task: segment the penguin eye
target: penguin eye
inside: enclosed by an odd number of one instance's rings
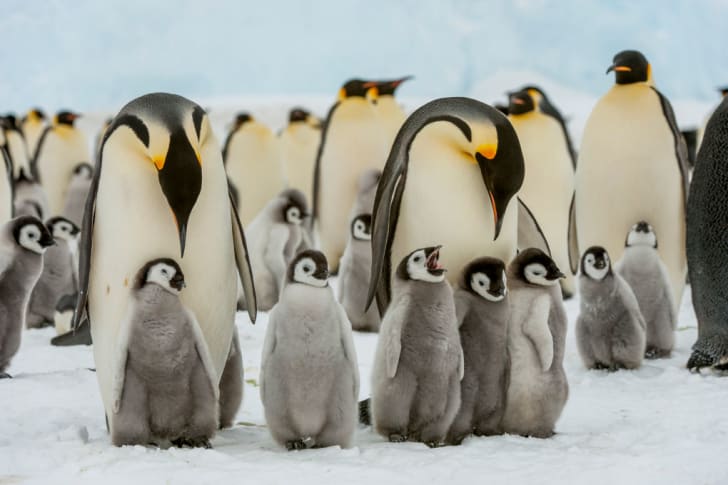
[[[414,262],[418,263],[422,260],[421,256],[415,256],[413,260]]]
[[[311,272],[311,267],[309,265],[305,265],[303,268],[304,272],[308,273]]]

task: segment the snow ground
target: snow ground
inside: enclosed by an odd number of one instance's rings
[[[573,327],[578,311],[578,300],[566,302],[570,322],[565,365],[572,393],[552,439],[542,440],[509,436],[467,439],[462,446],[431,449],[419,443],[391,444],[365,426],[357,430],[354,447],[288,452],[275,444],[267,431],[257,385],[267,314],[252,327],[245,313],[238,313],[236,322],[241,336],[246,381],[244,401],[233,428],[222,431],[212,440],[214,449],[157,449],[138,446],[117,448],[110,445],[97,385],[91,347],[57,348],[49,345],[53,329],[25,331],[20,351],[9,369],[14,378],[0,381],[0,483],[137,483],[323,483],[452,483],[475,479],[492,483],[573,483],[605,484],[728,483],[728,463],[725,459],[728,425],[720,407],[728,398],[728,381],[711,374],[693,375],[683,368],[698,331],[688,294],[681,309],[676,351],[670,360],[647,362],[640,370],[609,373],[584,370],[576,350]],[[377,335],[355,334],[362,384],[360,397],[367,397]]]

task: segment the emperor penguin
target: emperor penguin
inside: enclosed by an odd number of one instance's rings
[[[5,372],[20,346],[22,330],[25,326],[26,311],[32,290],[42,271],[43,255],[47,248],[54,244],[53,238],[41,221],[31,216],[21,216],[6,222],[0,229],[0,293],[2,297],[0,301],[0,378],[11,377]]]
[[[148,262],[141,268],[135,278],[113,356],[113,383],[112,390],[113,414],[111,436],[113,445],[145,445],[169,440],[174,446],[211,447],[209,442],[218,426],[218,376],[201,329],[194,314],[182,303],[180,295],[186,284],[185,277],[178,263],[170,258],[159,258]]]
[[[226,139],[223,153],[225,166],[230,181],[238,193],[238,205],[241,221],[246,228],[266,204],[285,188],[286,183],[280,156],[278,140],[273,132],[265,125],[257,121],[247,113],[241,113],[237,117],[233,126]]]
[[[687,215],[687,253],[693,305],[698,323],[698,338],[692,349],[692,353],[687,364],[689,369],[698,371],[706,367],[714,367],[720,370],[728,370],[728,258],[724,249],[728,243],[728,234],[725,230],[728,218],[725,202],[728,198],[728,167],[724,164],[728,156],[728,97],[727,95],[708,121],[693,173]]]
[[[607,72],[616,72],[616,84],[598,101],[585,125],[576,173],[575,213],[578,245],[582,254],[590,246],[602,246],[615,261],[620,259],[624,250],[624,237],[635,221],[648,220],[660,237],[659,253],[668,270],[674,302],[680,302],[686,280],[685,217],[685,206],[687,195],[687,156],[684,141],[679,131],[670,102],[653,86],[650,64],[642,53],[631,49],[617,54]]]
[[[47,121],[45,113],[39,108],[33,108],[21,119],[21,128],[26,145],[27,153],[31,160],[36,152],[38,143],[47,125]]]
[[[458,444],[472,432],[477,436],[502,434],[502,424],[509,373],[509,358],[507,348],[510,310],[507,292],[507,281],[504,262],[495,258],[483,257],[475,260],[466,267],[454,293],[456,312],[464,358],[464,376],[461,382],[461,406],[448,434],[448,443]]]
[[[349,240],[341,260],[339,279],[339,299],[349,318],[353,329],[359,331],[378,332],[381,321],[379,313],[373,305],[366,309],[366,298],[369,285],[371,262],[371,214],[359,214],[352,220]]]
[[[413,78],[412,76],[407,76],[397,79],[378,81],[374,82],[377,92],[376,106],[376,111],[380,119],[384,137],[383,143],[386,150],[385,157],[389,151],[399,130],[406,119],[407,115],[402,107],[397,101],[395,97],[396,90],[405,82]]]
[[[451,287],[445,277],[445,269],[440,262],[440,246],[417,249],[405,256],[397,267],[393,286],[391,306],[383,317],[375,357],[372,379],[371,413],[376,431],[392,442],[411,440],[423,442],[432,448],[442,445],[461,404],[460,382],[463,377],[464,367],[463,353],[458,332],[455,306]]]
[[[525,177],[518,197],[528,206],[539,225],[548,244],[551,255],[558,267],[572,270],[566,271],[567,277],[560,282],[566,298],[575,292],[574,277],[578,263],[578,248],[569,246],[574,239],[569,237],[570,231],[575,230],[570,223],[574,192],[574,172],[568,143],[558,119],[542,112],[539,102],[544,100],[535,91],[533,95],[527,90],[510,93],[509,99],[509,119],[518,136],[523,152],[525,167]]]
[[[303,108],[295,108],[290,111],[288,124],[279,135],[280,154],[288,186],[299,190],[305,194],[307,200],[312,200],[313,180],[317,153],[321,138],[322,127],[319,119]]]
[[[326,119],[316,161],[314,180],[313,209],[313,225],[320,242],[321,251],[325,254],[333,273],[337,272],[340,258],[346,245],[352,207],[354,203],[359,176],[367,169],[381,169],[386,159],[388,149],[385,145],[382,122],[375,105],[378,91],[375,82],[356,79],[346,82],[339,92],[339,99],[330,110]]]
[[[74,126],[75,120],[81,115],[67,111],[61,111],[54,117],[52,125],[46,128],[39,141],[31,162],[31,166],[33,178],[41,184],[47,196],[50,214],[59,215],[63,211],[68,184],[72,176],[74,167],[79,163],[90,159],[87,139],[83,132]]]
[[[4,224],[12,218],[14,214],[15,188],[13,173],[13,164],[6,147],[4,133],[0,129],[0,225]]]
[[[80,226],[82,222],[86,199],[93,179],[93,167],[88,163],[79,163],[74,167],[70,181],[68,186],[62,215],[70,220],[75,224]]]
[[[323,253],[313,250],[307,250],[298,254],[289,266],[284,289],[279,302],[270,314],[261,359],[261,395],[268,427],[274,440],[289,450],[333,446],[350,447],[356,423],[359,382],[358,363],[349,322],[343,309],[337,302],[328,281],[328,265]]]
[[[448,278],[454,283],[470,261],[483,255],[509,260],[517,253],[518,208],[511,203],[521,186],[524,176],[523,154],[515,131],[506,117],[496,109],[470,98],[443,98],[428,103],[417,110],[406,120],[393,145],[377,190],[373,213],[372,252],[372,268],[368,303],[376,296],[381,314],[387,308],[393,275],[392,268],[415,247],[426,247],[441,243],[448,248],[442,263],[449,268]]]
[[[295,189],[286,189],[268,203],[264,207],[247,227],[249,253],[254,277],[258,310],[267,312],[275,305],[284,285],[288,265],[299,252],[311,246],[303,221],[309,216],[308,205],[302,192]]]
[[[3,127],[8,152],[13,163],[13,178],[18,179],[21,173],[27,176],[31,175],[30,161],[25,140],[14,115],[6,115],[2,120],[2,129]]]
[[[696,146],[695,155],[697,155],[697,150],[701,147],[703,138],[705,134],[705,130],[709,121],[713,114],[721,103],[718,103],[718,106],[714,107],[710,112],[705,118],[698,129],[696,135]],[[717,90],[721,97],[721,100],[724,99],[728,96],[728,86],[724,86],[717,88]]]
[[[77,279],[74,267],[74,254],[77,250],[77,238],[80,230],[73,222],[60,216],[56,216],[46,221],[45,225],[53,237],[55,242],[53,246],[47,249],[43,256],[43,268],[40,276],[32,292],[28,307],[26,323],[28,328],[40,328],[46,326],[53,326],[57,304],[63,296],[77,294]]]
[[[637,300],[628,283],[617,273],[613,272],[609,256],[603,247],[594,246],[585,251],[581,263],[582,273],[580,277],[580,312],[576,322],[576,331],[577,347],[587,369],[636,369],[640,367],[645,353],[645,334],[646,326]]]
[[[558,282],[564,275],[551,258],[539,249],[531,248],[520,252],[508,267],[508,281],[510,297],[510,317],[508,331],[508,353],[510,357],[510,374],[502,427],[505,433],[544,438],[553,436],[555,423],[560,416],[568,397],[568,384],[563,365],[567,325],[567,319]]]
[[[90,323],[97,374],[102,398],[112,435],[117,429],[114,417],[113,381],[114,355],[124,350],[119,340],[120,329],[129,304],[135,273],[148,261],[162,257],[175,257],[189,284],[180,297],[182,304],[194,313],[211,356],[217,386],[230,350],[235,318],[239,273],[252,322],[256,315],[255,294],[243,230],[227,190],[227,181],[219,147],[207,115],[199,105],[183,97],[166,93],[152,93],[134,99],[121,109],[105,134],[86,205],[81,233],[79,272],[79,296],[73,320],[74,333],[68,337],[83,341]],[[65,345],[69,341],[60,335],[56,344]]]
[[[666,269],[657,252],[658,239],[651,225],[644,221],[640,221],[633,226],[628,234],[622,258],[614,267],[630,286],[636,298],[646,326],[646,358],[662,358],[669,357],[674,346],[677,321],[677,307],[674,301]]]

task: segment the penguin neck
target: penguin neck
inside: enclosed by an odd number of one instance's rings
[[[137,296],[140,301],[148,305],[158,305],[168,303],[175,299],[175,295],[173,295],[168,291],[157,284],[148,284],[139,290]]]

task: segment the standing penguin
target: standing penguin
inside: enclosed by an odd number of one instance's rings
[[[563,366],[567,325],[567,319],[558,282],[564,276],[552,259],[540,250],[531,248],[520,252],[508,267],[508,275],[511,314],[508,332],[508,351],[510,358],[509,383],[503,420],[503,432],[546,439],[554,434],[554,427],[568,398],[568,384]]]
[[[119,330],[119,345],[115,348],[112,391],[113,415],[111,437],[114,446],[145,444],[169,439],[175,446],[211,447],[209,441],[218,427],[218,397],[217,374],[199,325],[194,314],[181,303],[180,293],[186,285],[184,275],[175,260],[168,258],[161,258],[147,262],[139,271],[134,282],[126,315]]]
[[[728,96],[726,96],[708,122],[693,174],[687,214],[687,249],[689,276],[692,290],[693,302],[698,324],[698,340],[693,346],[693,351],[687,365],[692,371],[711,366],[721,370],[728,370],[728,262],[725,249],[728,244],[728,234],[725,229],[728,219],[726,204],[728,200],[728,169],[725,162],[728,157]]]
[[[377,309],[372,306],[366,309],[366,298],[369,285],[371,266],[371,214],[358,214],[351,223],[351,231],[348,243],[341,260],[339,279],[339,300],[345,310],[354,330],[373,332],[378,332],[380,325],[380,317]]]
[[[81,130],[74,126],[75,121],[80,115],[67,111],[61,111],[54,117],[53,124],[45,129],[39,141],[31,162],[31,167],[33,179],[39,182],[45,191],[48,198],[50,214],[57,215],[62,213],[64,206],[68,184],[71,179],[74,167],[80,162],[89,160],[88,143],[86,137]]]
[[[261,360],[261,397],[269,430],[276,441],[290,450],[338,445],[344,447],[350,446],[355,427],[359,381],[357,358],[349,324],[344,311],[336,301],[328,281],[328,266],[324,256],[320,251],[308,250],[299,253],[289,266],[286,283],[279,302],[270,314]]]
[[[56,216],[46,221],[46,226],[54,239],[55,245],[47,250],[43,257],[43,267],[42,272],[33,290],[28,307],[26,324],[28,328],[40,328],[44,326],[53,326],[56,308],[61,298],[67,295],[75,295],[77,291],[77,280],[74,267],[74,254],[77,250],[77,240],[79,229],[73,222],[60,216]]]
[[[403,258],[397,269],[394,279],[391,306],[383,318],[376,352],[373,372],[371,409],[376,431],[393,442],[410,440],[421,441],[431,447],[442,445],[461,404],[460,382],[464,371],[463,353],[458,332],[452,290],[445,278],[445,270],[439,262],[440,246],[418,249]]]
[[[306,231],[302,224],[305,218],[309,216],[308,207],[303,193],[295,189],[286,189],[265,205],[247,228],[249,252],[255,284],[258,310],[268,311],[276,304],[285,281],[286,272],[289,264],[297,253],[310,247]]]
[[[91,331],[98,380],[111,431],[117,429],[113,412],[113,355],[120,353],[119,330],[130,300],[131,286],[138,268],[153,258],[175,256],[190,285],[180,296],[182,303],[195,314],[213,362],[218,383],[230,350],[236,309],[238,273],[241,278],[251,320],[256,320],[255,296],[243,231],[227,191],[227,182],[219,148],[206,114],[200,106],[180,96],[164,93],[153,93],[135,99],[122,108],[106,132],[86,206],[81,234],[79,283],[80,291],[73,322],[75,333],[67,338],[82,340],[89,325],[81,324],[87,313]]]
[[[628,234],[623,257],[615,266],[616,271],[627,281],[634,293],[646,326],[646,358],[669,357],[674,346],[677,321],[677,308],[673,299],[667,271],[657,252],[658,243],[656,235],[651,225],[643,220],[634,225]]]
[[[93,178],[93,167],[87,163],[80,163],[74,167],[73,171],[66,194],[66,198],[63,211],[63,215],[75,224],[80,225],[82,222],[85,203]]]
[[[47,125],[45,113],[40,108],[32,108],[23,118],[21,124],[21,128],[25,141],[28,155],[32,159],[36,152],[38,143]]]
[[[453,283],[469,262],[484,254],[508,261],[516,254],[517,240],[518,209],[511,202],[521,186],[524,176],[524,163],[520,145],[515,131],[506,117],[494,108],[469,98],[443,98],[429,103],[415,111],[403,125],[394,143],[377,190],[373,216],[372,255],[372,272],[368,302],[376,295],[381,314],[387,308],[393,267],[413,248],[442,243],[448,247],[443,264],[450,269]]]
[[[686,278],[685,233],[685,204],[687,193],[687,157],[684,141],[678,129],[670,102],[653,86],[650,65],[642,54],[636,51],[624,51],[617,54],[607,72],[615,71],[616,83],[599,101],[589,117],[583,135],[576,175],[576,191],[575,202],[577,237],[581,252],[592,246],[603,246],[615,261],[621,258],[624,248],[624,237],[636,220],[648,220],[660,237],[659,253],[668,270],[674,302],[680,302]]]
[[[574,279],[578,261],[578,248],[570,248],[570,232],[575,229],[570,223],[571,210],[574,192],[574,174],[568,141],[564,136],[564,131],[557,118],[541,112],[538,93],[532,95],[528,90],[510,93],[509,118],[517,134],[523,151],[525,167],[525,178],[518,197],[529,207],[538,223],[548,243],[551,255],[558,267],[572,269],[561,283],[565,298],[571,296],[575,292]]]
[[[26,311],[32,290],[42,271],[42,258],[46,248],[54,244],[53,238],[41,221],[31,216],[22,216],[11,220],[0,227],[0,293],[2,297],[0,301],[0,378],[11,377],[5,372],[12,358],[19,349],[22,331],[25,325]]]
[[[280,152],[286,179],[289,187],[297,189],[304,193],[307,200],[312,200],[313,180],[317,153],[321,138],[321,121],[309,112],[301,108],[293,108],[289,114],[289,122],[287,126],[279,135]]]
[[[239,197],[238,206],[242,223],[245,227],[254,219],[261,209],[285,187],[285,178],[279,150],[278,140],[270,129],[263,124],[256,121],[248,113],[242,113],[237,116],[234,125],[225,141],[224,154],[224,161],[227,174]]]
[[[1,121],[4,132],[8,152],[13,163],[13,178],[18,179],[22,173],[26,176],[30,176],[31,173],[29,157],[24,137],[18,126],[14,115],[6,115]]]
[[[635,369],[640,367],[645,353],[645,323],[637,300],[630,286],[620,275],[613,272],[608,254],[602,247],[591,247],[582,256],[580,283],[581,308],[576,324],[577,347],[587,369]]]
[[[448,434],[448,442],[458,444],[471,432],[477,436],[501,434],[509,370],[509,359],[507,349],[508,338],[509,302],[507,296],[505,265],[501,260],[485,257],[474,260],[466,268],[454,295],[461,342],[464,356],[464,376],[461,383],[461,403],[459,411]]]

